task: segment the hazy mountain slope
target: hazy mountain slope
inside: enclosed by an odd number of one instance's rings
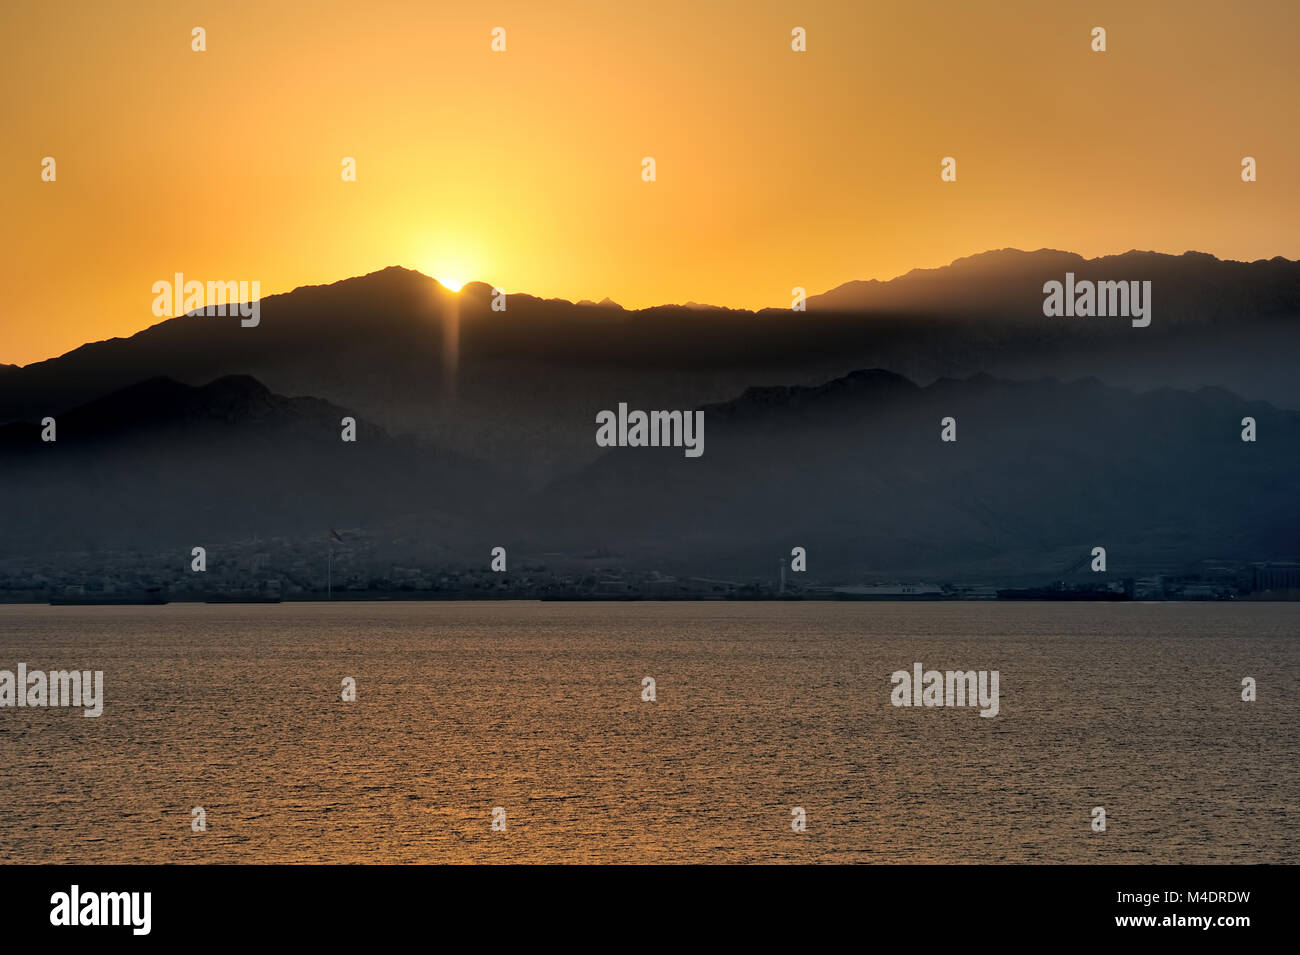
[[[42,442],[38,424],[13,423],[0,427],[0,465],[4,494],[0,496],[0,546],[8,555],[64,549],[188,548],[204,541],[275,535],[324,537],[329,527],[399,523],[418,514],[420,527],[458,520],[469,500],[495,494],[495,478],[481,466],[408,440],[395,440],[365,420],[358,421],[356,443],[341,441],[343,410],[317,399],[276,396],[250,377],[225,377],[198,389],[163,378],[141,382],[57,417],[57,442]]]
[[[1163,390],[1137,395],[1092,381],[1064,384],[1050,380],[1014,383],[982,376],[920,388],[890,372],[858,372],[816,388],[754,388],[735,401],[705,408],[705,454],[694,461],[677,449],[615,448],[580,474],[559,482],[529,508],[549,519],[543,545],[556,549],[608,548],[695,573],[740,568],[769,576],[794,545],[806,546],[818,576],[851,579],[867,574],[1006,578],[1013,574],[1047,575],[1101,545],[1108,548],[1112,572],[1123,574],[1208,558],[1275,559],[1300,552],[1300,514],[1293,502],[1300,481],[1300,416],[1210,388],[1193,393]],[[1259,442],[1242,443],[1240,419],[1249,414],[1258,420]],[[957,419],[958,442],[940,442],[940,420],[949,414]]]
[[[1215,389],[1134,393],[1092,381],[1006,381],[983,375],[920,386],[891,372],[863,371],[813,387],[760,387],[704,409],[704,456],[688,459],[680,448],[597,448],[598,460],[534,493],[470,460],[411,439],[394,439],[361,418],[356,445],[339,440],[342,409],[317,399],[279,397],[248,377],[224,378],[198,389],[165,379],[147,380],[58,416],[58,442],[42,443],[37,423],[0,425],[0,552],[9,557],[58,550],[139,549],[185,553],[198,542],[274,536],[321,540],[330,526],[359,527],[377,568],[415,559],[483,566],[491,546],[504,545],[515,555],[608,553],[615,564],[719,576],[770,575],[794,545],[808,547],[811,577],[840,581],[903,576],[976,580],[1047,579],[1098,545],[1107,547],[1112,575],[1174,571],[1201,559],[1288,560],[1300,553],[1300,517],[1293,500],[1300,478],[1300,415]],[[957,418],[957,443],[940,442],[941,418]],[[1241,442],[1241,418],[1256,418],[1259,441]],[[574,426],[594,447],[595,418]]]

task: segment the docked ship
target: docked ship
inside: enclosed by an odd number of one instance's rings
[[[167,593],[160,588],[151,588],[146,591],[51,595],[48,603],[53,606],[124,606],[147,605],[164,605],[170,603]]]
[[[887,601],[910,600],[936,600],[953,599],[950,594],[937,585],[921,583],[915,584],[899,584],[857,585],[835,588],[832,592],[836,600],[878,600]]]
[[[1112,587],[1089,587],[1069,586],[1062,582],[1049,586],[1017,589],[1001,589],[997,591],[997,599],[1008,600],[1062,601],[1129,601],[1133,599],[1132,581],[1126,581],[1122,590]]]

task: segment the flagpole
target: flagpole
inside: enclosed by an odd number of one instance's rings
[[[327,542],[328,550],[327,590],[327,599],[332,601],[332,539]]]

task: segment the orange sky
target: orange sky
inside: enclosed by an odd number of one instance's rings
[[[1231,258],[1300,257],[1300,102],[1294,44],[1300,32],[1300,5],[1293,0],[1141,2],[766,0],[616,2],[280,2],[257,0],[50,3],[6,0],[0,13],[2,97],[3,291],[0,362],[23,364],[154,324],[152,283],[178,272],[199,280],[259,280],[264,295],[402,264],[445,279],[482,279],[510,290],[575,299],[611,297],[630,307],[691,300],[742,307],[787,306],[795,284],[815,293],[854,278],[884,278],[994,247],[1060,247],[1092,256],[1135,248],[1179,252],[1192,248]],[[957,157],[958,182],[940,183],[939,159]],[[1259,160],[1259,182],[1240,182],[1242,156]],[[1109,52],[1091,52],[1089,31],[1107,27]],[[808,52],[790,51],[791,27],[807,28]],[[358,182],[340,180],[341,157],[357,158]],[[42,156],[56,157],[58,181],[40,181]],[[656,157],[658,182],[641,181],[641,157]],[[190,51],[193,26],[207,28],[207,53]],[[507,52],[490,51],[492,27],[507,28]]]

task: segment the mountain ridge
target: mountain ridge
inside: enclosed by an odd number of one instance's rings
[[[961,256],[944,265],[929,267],[916,267],[887,279],[851,279],[808,297],[808,303],[824,309],[844,293],[862,289],[874,289],[944,276],[957,276],[974,267],[1003,266],[1012,263],[1044,264],[1049,256],[1069,266],[1131,265],[1138,261],[1170,262],[1189,260],[1224,266],[1300,266],[1300,261],[1277,256],[1252,260],[1221,259],[1210,253],[1188,250],[1178,254],[1136,249],[1089,258],[1078,253],[1044,247],[1036,250],[1003,247]],[[450,290],[436,279],[416,269],[394,264],[377,270],[328,282],[303,285],[262,297],[263,303],[301,294],[313,296],[320,293],[381,285],[389,289],[394,281],[434,287],[439,296],[485,300],[491,297],[495,286],[491,283],[476,280],[466,282],[458,293]],[[541,303],[616,310],[632,315],[675,309],[752,314],[787,311],[787,307],[740,308],[703,302],[663,303],[636,308],[626,308],[607,296],[598,302],[588,299],[571,300],[560,297],[544,297],[525,292],[509,292],[506,297]],[[128,335],[87,342],[59,355],[22,365],[0,363],[0,373],[26,369],[67,357],[89,346],[129,340],[171,322],[203,316],[188,313],[163,319]]]
[[[597,451],[581,423],[623,401],[632,407],[681,408],[726,401],[756,382],[814,386],[860,368],[886,368],[919,383],[982,372],[1008,379],[1093,376],[1128,387],[1216,385],[1284,407],[1300,407],[1300,382],[1285,357],[1300,350],[1300,262],[1226,263],[1200,254],[1126,253],[1127,257],[1083,260],[1073,253],[996,251],[878,285],[858,311],[838,311],[814,295],[806,313],[788,309],[751,312],[675,305],[635,311],[508,294],[505,312],[493,310],[491,286],[471,282],[457,295],[419,272],[398,266],[262,299],[259,326],[243,328],[237,317],[191,315],[166,320],[128,338],[88,344],[57,359],[0,373],[0,422],[53,416],[129,384],[162,375],[193,386],[230,374],[249,374],[278,395],[314,395],[396,434],[415,434],[510,474],[529,492],[592,461]],[[1042,315],[1042,280],[1062,277],[1067,267],[1083,276],[1089,268],[1113,279],[1155,274],[1152,326],[1136,330],[1124,319],[1052,319]]]

